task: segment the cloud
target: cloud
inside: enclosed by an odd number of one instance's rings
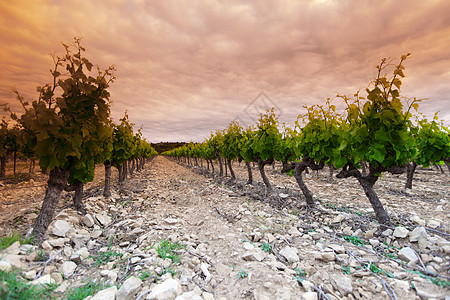
[[[61,41],[70,42],[74,36],[83,37],[83,44],[87,49],[86,56],[103,68],[113,64],[117,66],[117,79],[111,87],[112,112],[116,121],[127,110],[133,122],[144,126],[144,136],[151,141],[201,140],[209,135],[209,131],[225,127],[229,122],[242,115],[246,106],[263,90],[283,110],[282,121],[291,123],[302,110],[302,105],[320,103],[338,93],[352,93],[368,84],[376,75],[374,66],[384,57],[397,57],[408,52],[414,53],[406,63],[406,76],[402,90],[407,96],[431,99],[421,105],[427,114],[441,109],[441,117],[450,120],[448,107],[450,57],[450,20],[446,14],[450,9],[450,1],[378,1],[375,6],[373,1],[284,1],[269,0],[246,3],[239,1],[58,1],[45,0],[32,1],[0,2],[0,65],[2,72],[0,79],[0,102],[7,102],[17,108],[17,104],[9,88],[14,85],[28,98],[36,98],[35,87],[50,81],[51,51],[62,53]]]

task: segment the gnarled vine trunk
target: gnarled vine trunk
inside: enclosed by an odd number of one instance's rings
[[[248,179],[247,184],[253,184],[253,180],[252,171],[251,167],[250,162],[245,162],[247,168],[248,174]]]
[[[412,184],[414,173],[416,169],[417,165],[415,161],[412,161],[412,163],[408,163],[407,168],[407,180],[405,185],[405,189],[412,189]]]
[[[271,159],[263,161],[262,159],[258,159],[258,167],[262,178],[264,183],[269,191],[273,190],[272,189],[272,187],[269,181],[264,169],[265,165],[270,164],[273,162],[273,159]]]
[[[110,187],[111,185],[111,166],[112,166],[111,162],[106,162],[104,163],[105,171],[105,181],[103,195],[105,197],[110,197],[111,195]]]
[[[302,162],[300,163],[295,163],[294,176],[294,177],[304,196],[308,207],[312,207],[311,208],[315,206],[315,203],[313,199],[311,191],[310,191],[303,180],[302,172],[305,170],[307,166]]]
[[[232,168],[231,161],[231,159],[227,159],[228,167],[230,171],[230,173],[232,180],[235,180],[236,178],[235,174]]]
[[[74,184],[73,182],[74,188],[73,203],[76,210],[84,214],[86,214],[86,212],[82,199],[84,192],[84,184],[81,182],[77,180],[75,180]]]
[[[56,168],[50,171],[45,197],[39,214],[36,220],[33,228],[32,235],[37,243],[42,242],[43,238],[48,227],[52,221],[54,213],[58,203],[61,193],[64,189],[67,184],[67,180],[69,176],[70,172],[68,169]]]

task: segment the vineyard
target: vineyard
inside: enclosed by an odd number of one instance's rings
[[[367,88],[352,95],[338,95],[322,104],[306,106],[293,125],[281,124],[273,109],[265,111],[254,125],[245,128],[231,121],[227,129],[214,131],[201,143],[190,143],[159,154],[139,131],[135,132],[126,112],[118,125],[111,120],[108,88],[115,81],[114,66],[93,73],[93,64],[83,56],[84,50],[78,38],[72,45],[63,44],[66,55],[54,58],[50,84],[37,88],[39,98],[30,103],[14,90],[24,113],[9,111],[11,120],[2,120],[0,135],[1,179],[1,239],[0,267],[2,299],[31,298],[98,299],[445,299],[450,292],[450,223],[448,198],[450,191],[450,132],[436,113],[431,119],[419,113],[419,99],[403,97],[400,92],[408,53],[397,62],[385,59],[376,67],[377,75]],[[17,157],[30,161],[29,174],[22,183],[6,180],[15,174]],[[7,157],[13,162],[13,174],[6,176]],[[39,173],[33,169],[34,160],[39,162]]]

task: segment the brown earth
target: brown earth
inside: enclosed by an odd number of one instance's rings
[[[434,170],[418,170],[412,191],[403,190],[405,175],[384,175],[376,185],[376,191],[395,224],[404,226],[410,231],[421,225],[427,227],[429,237],[420,245],[405,238],[394,238],[391,233],[381,234],[383,230],[376,223],[369,203],[357,182],[351,179],[329,179],[328,170],[305,175],[305,181],[318,201],[318,207],[312,210],[305,207],[294,179],[279,173],[279,168],[265,167],[276,190],[272,195],[265,195],[257,169],[253,168],[256,185],[245,185],[246,169],[235,162],[234,169],[239,179],[234,183],[228,178],[217,180],[207,176],[205,170],[198,167],[184,167],[163,157],[156,157],[143,171],[129,178],[126,185],[127,195],[113,194],[112,198],[104,199],[101,195],[103,167],[96,168],[96,179],[87,186],[86,207],[91,216],[107,212],[113,221],[103,228],[101,236],[95,239],[88,233],[85,242],[92,254],[102,252],[113,236],[113,245],[111,249],[154,259],[149,263],[128,263],[125,270],[108,264],[92,269],[93,260],[89,259],[78,264],[75,274],[63,281],[62,291],[81,284],[86,278],[102,280],[101,271],[118,273],[116,284],[120,285],[127,277],[147,271],[153,274],[161,274],[161,264],[168,263],[155,258],[154,245],[163,240],[178,242],[187,247],[180,251],[181,262],[167,265],[177,273],[174,277],[180,282],[185,293],[194,292],[205,300],[211,294],[217,299],[299,299],[313,296],[331,299],[389,299],[388,293],[395,293],[397,299],[420,299],[424,294],[440,298],[449,293],[448,285],[450,248],[449,237],[449,207],[450,173],[441,174]],[[35,181],[1,187],[0,228],[2,234],[15,230],[27,231],[36,216],[45,192],[45,177]],[[82,226],[81,217],[70,208],[70,193],[65,193],[60,204],[58,219],[68,218],[78,235],[93,230]],[[398,257],[399,249],[410,247],[421,253],[421,262],[406,265]],[[56,271],[77,247],[76,242],[67,242],[64,248],[67,258],[54,259]],[[417,272],[419,270],[437,273],[442,287],[447,281],[447,288],[439,287]],[[140,291],[151,290],[157,284],[155,276],[143,281]],[[284,254],[288,247],[298,256],[288,260]],[[367,268],[371,262],[382,271],[373,273]],[[355,245],[356,237],[368,246]]]

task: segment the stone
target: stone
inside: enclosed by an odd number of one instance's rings
[[[202,296],[199,295],[194,292],[196,291],[192,291],[184,293],[181,295],[176,297],[175,300],[203,300]]]
[[[22,258],[24,258],[24,256],[20,255],[11,254],[7,254],[3,256],[2,260],[10,264],[13,270],[25,269],[27,266],[23,261],[22,263]]]
[[[265,256],[264,252],[260,249],[259,248],[255,248],[243,254],[242,258],[247,261],[257,261],[261,262],[265,257]]]
[[[334,288],[340,292],[345,296],[353,292],[352,281],[350,277],[343,275],[332,275],[331,277],[330,275],[331,281],[331,283]]]
[[[51,276],[50,274],[47,274],[43,276],[30,282],[30,285],[40,285],[51,284],[55,284],[56,282]]]
[[[380,234],[383,236],[388,237],[392,235],[393,234],[393,230],[391,229],[387,229]]]
[[[90,214],[86,214],[86,215],[82,217],[81,221],[85,226],[89,227],[89,228],[94,226],[95,222],[94,224],[94,219]]]
[[[77,267],[77,264],[71,261],[65,261],[61,266],[60,270],[64,276],[66,278],[70,277],[74,272]]]
[[[434,229],[435,229],[441,226],[441,223],[439,221],[435,220],[429,220],[427,224],[428,227]]]
[[[245,242],[243,246],[245,250],[251,250],[255,248],[255,246],[248,242]]]
[[[417,263],[419,259],[417,255],[413,249],[409,247],[403,247],[398,253],[398,257],[406,262]]]
[[[116,294],[116,300],[128,300],[135,299],[135,295],[139,292],[140,289],[142,284],[142,280],[134,276],[132,276],[126,280]]]
[[[420,226],[425,226],[425,221],[420,218],[419,216],[415,215],[413,215],[410,219],[412,222]]]
[[[417,242],[420,240],[424,239],[426,240],[428,235],[425,228],[423,227],[416,227],[410,234],[409,241],[412,242]]]
[[[148,294],[146,299],[151,300],[174,300],[182,291],[181,286],[176,280],[172,279],[168,279],[163,282],[155,286],[154,287],[150,293],[151,294]]]
[[[203,262],[202,261],[200,268],[202,272],[205,276],[205,282],[207,283],[211,280],[212,276],[209,271],[208,269],[209,265]]]
[[[66,233],[72,229],[72,226],[67,222],[63,220],[57,220],[53,225],[52,234],[58,236],[62,237],[66,237]]]
[[[335,216],[331,222],[332,223],[339,223],[343,221],[343,219],[344,221],[346,217],[344,215],[340,214],[336,216],[336,218]]]
[[[401,226],[397,227],[396,227],[393,233],[393,236],[397,238],[406,238],[408,236],[409,232],[410,231],[406,228]]]
[[[43,246],[41,247],[45,250],[52,250],[53,248],[49,243],[48,241],[44,241],[41,246]]]
[[[288,196],[289,198],[289,194],[281,193],[279,193],[279,197],[283,199],[287,198]]]
[[[4,250],[6,252],[4,253],[18,255],[20,252],[20,242],[18,241],[16,241]]]
[[[27,280],[32,280],[36,277],[37,273],[36,270],[31,270],[24,273],[24,278],[29,279]]]
[[[12,271],[12,267],[10,263],[6,261],[2,260],[0,262],[0,271],[8,272]]]
[[[111,217],[110,217],[105,214],[95,214],[95,217],[100,224],[105,227],[109,225],[112,221]]]
[[[304,292],[302,296],[303,300],[317,300],[318,298],[317,293],[315,292],[306,292],[305,294]]]
[[[318,260],[326,262],[330,262],[335,260],[336,259],[336,255],[332,252],[316,252],[314,256],[315,259]]]
[[[214,300],[214,295],[212,293],[204,292],[202,294],[203,300]]]
[[[424,299],[447,299],[445,290],[441,289],[436,285],[430,282],[413,281],[412,283],[415,289],[418,296]]]
[[[48,243],[53,247],[63,247],[65,242],[67,242],[70,240],[66,238],[58,238],[56,239],[47,240]]]
[[[328,245],[328,247],[332,249],[336,252],[336,253],[341,254],[345,253],[345,247],[341,245],[333,244]]]
[[[116,298],[117,288],[116,286],[112,286],[112,287],[102,290],[96,293],[90,300],[115,300]]]
[[[165,221],[164,222],[168,225],[174,225],[180,222],[180,220],[179,219],[171,218],[167,218],[163,220]]]
[[[379,245],[380,243],[381,242],[377,239],[369,239],[370,246],[371,244],[373,248],[374,247],[375,247]]]
[[[292,264],[293,263],[297,262],[300,260],[297,254],[294,250],[294,249],[288,246],[286,246],[280,251],[280,255],[281,255],[286,258],[288,262]]]

